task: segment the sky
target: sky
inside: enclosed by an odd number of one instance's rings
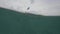
[[[24,12],[28,13],[31,13],[37,15],[50,16],[60,16],[60,0],[0,0],[0,7],[7,8],[8,9],[15,10],[19,12],[26,13]],[[29,10],[26,9],[29,7]]]

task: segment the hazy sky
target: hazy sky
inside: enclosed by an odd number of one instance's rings
[[[10,9],[16,10],[20,12],[26,12],[35,14],[39,15],[52,16],[60,16],[60,0],[0,0],[0,7],[2,7]],[[28,11],[27,8],[30,7],[30,9]]]

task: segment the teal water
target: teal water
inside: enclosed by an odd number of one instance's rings
[[[0,8],[0,34],[60,34],[60,16],[44,16],[38,15],[28,14],[20,13],[15,11],[2,8]]]

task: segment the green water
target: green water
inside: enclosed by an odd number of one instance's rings
[[[0,8],[0,34],[60,34],[60,16],[42,16],[30,14],[25,14],[17,12],[10,10],[2,8]]]

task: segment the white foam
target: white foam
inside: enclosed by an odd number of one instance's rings
[[[16,11],[26,13],[24,12],[29,13],[30,13],[38,15],[51,16],[60,16],[60,0],[33,0],[33,3],[31,3],[31,0],[0,0],[0,7],[7,8],[7,9],[16,10]],[[27,8],[30,7],[30,9],[28,11]]]

